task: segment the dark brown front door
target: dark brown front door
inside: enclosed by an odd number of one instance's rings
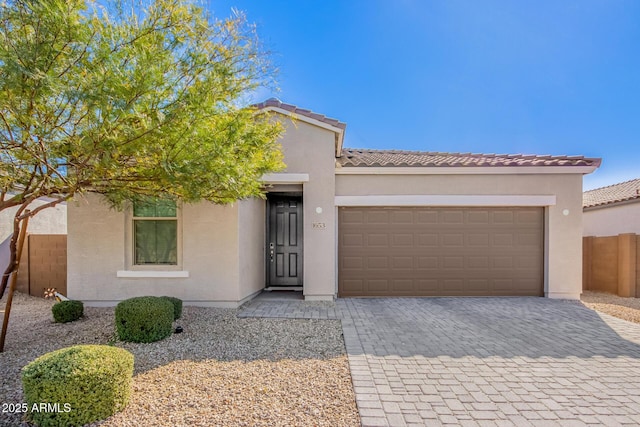
[[[302,245],[303,241],[302,226],[302,198],[298,196],[269,195],[268,200],[267,225],[268,223],[267,238],[267,287],[296,286],[302,286]]]

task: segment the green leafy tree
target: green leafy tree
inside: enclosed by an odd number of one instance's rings
[[[261,87],[273,87],[274,70],[254,31],[242,14],[235,11],[229,19],[215,20],[193,2],[174,0],[89,3],[82,0],[13,0],[0,5],[0,210],[16,208],[12,243],[12,260],[3,277],[0,297],[15,266],[16,242],[22,220],[84,192],[98,192],[117,209],[126,201],[152,197],[180,199],[188,203],[202,200],[223,203],[261,194],[260,176],[283,167],[278,139],[283,128],[276,121],[248,106],[249,96]],[[45,195],[50,202],[29,211],[29,203]]]

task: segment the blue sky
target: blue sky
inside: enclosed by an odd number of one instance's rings
[[[249,20],[258,24],[258,32],[279,68],[279,92],[259,94],[262,99],[274,95],[282,100],[347,122],[345,146],[358,148],[497,153],[570,154],[604,158],[600,169],[584,178],[585,190],[640,177],[637,157],[640,153],[640,2],[635,0],[492,1],[460,0],[326,0],[322,1],[244,0],[210,0],[208,6],[217,18],[229,16],[232,6],[245,12]]]

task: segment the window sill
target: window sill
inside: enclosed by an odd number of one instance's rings
[[[130,270],[117,270],[117,278],[189,278],[189,271],[158,271],[148,270],[142,271],[138,270],[134,271]]]

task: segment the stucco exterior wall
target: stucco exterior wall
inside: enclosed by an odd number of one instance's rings
[[[303,184],[303,234],[304,238],[303,255],[303,292],[306,300],[316,300],[333,299],[336,292],[336,256],[335,233],[336,219],[334,198],[335,184],[335,134],[331,131],[299,121],[293,122],[288,118],[283,120],[287,130],[281,142],[287,167],[284,173],[309,173],[309,181]],[[316,212],[318,208],[322,209],[320,213]],[[325,224],[319,227],[313,224]]]
[[[182,206],[180,210],[179,241],[181,265],[177,268],[168,267],[169,274],[188,272],[188,277],[157,277],[157,271],[151,271],[148,277],[118,277],[141,273],[142,267],[131,267],[131,219],[129,213],[111,210],[98,195],[90,195],[69,203],[68,214],[69,231],[68,250],[68,293],[71,298],[80,299],[91,305],[112,305],[126,298],[145,295],[171,295],[182,299],[188,304],[228,306],[236,306],[265,287],[265,201],[260,199],[243,200],[225,207],[206,203]],[[287,168],[283,173],[307,173],[310,179],[303,184],[304,294],[307,299],[333,299],[336,293],[335,268],[336,263],[334,194],[335,188],[335,135],[332,131],[306,123],[285,118],[286,132],[281,142]],[[322,223],[325,227],[314,227],[313,223]]]
[[[182,265],[177,268],[167,267],[160,270],[188,272],[188,277],[117,277],[119,272],[141,271],[150,276],[159,272],[139,266],[131,268],[129,259],[131,222],[126,212],[120,212],[110,209],[101,199],[99,195],[89,194],[68,203],[68,257],[67,290],[70,298],[82,300],[91,305],[112,305],[121,300],[136,296],[153,295],[168,295],[180,298],[187,304],[225,306],[236,307],[238,300],[239,267],[238,262],[238,205],[219,206],[208,203],[186,204],[181,207],[178,237],[182,255]]]
[[[42,210],[29,220],[28,232],[32,234],[67,234],[67,207],[66,203],[61,203],[53,207]],[[0,243],[12,234],[13,230],[13,221],[15,213],[18,208],[14,207],[0,212]],[[37,199],[28,206],[32,210],[48,202],[47,200]]]
[[[575,174],[519,175],[485,175],[336,175],[336,196],[392,195],[556,195],[556,204],[545,208],[545,294],[552,298],[578,299],[582,289],[582,175]],[[563,214],[563,210],[568,210],[568,216]]]
[[[239,219],[238,224],[239,246],[239,300],[244,300],[254,295],[264,288],[265,284],[265,244],[266,240],[265,231],[266,214],[265,210],[266,204],[265,200],[256,198],[240,201],[238,204],[238,209]]]
[[[640,201],[633,202],[586,210],[583,214],[583,236],[617,236],[618,234],[631,233],[640,234]]]

